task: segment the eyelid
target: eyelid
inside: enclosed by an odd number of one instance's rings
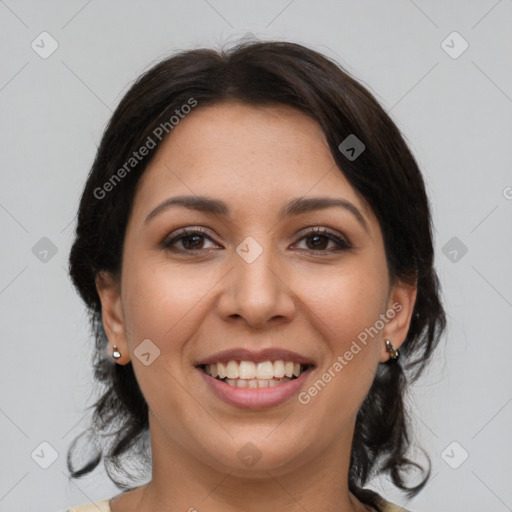
[[[303,249],[303,250],[320,255],[334,253],[353,249],[353,245],[348,237],[343,234],[338,234],[332,231],[328,228],[316,225],[304,228],[298,233],[294,235],[295,244],[299,243],[309,236],[320,235],[324,236],[337,245],[337,248],[333,249],[314,250],[312,249]],[[201,226],[189,226],[178,229],[164,239],[161,244],[164,249],[171,249],[173,245],[182,239],[196,234],[200,234],[214,243],[219,245],[208,229]],[[187,253],[192,254],[202,252],[208,249],[198,249],[196,250],[175,250],[175,252]]]
[[[350,240],[347,236],[343,234],[339,234],[333,231],[328,228],[317,226],[304,228],[295,236],[298,237],[298,242],[309,236],[312,236],[316,234],[324,236],[335,242],[338,246],[338,250],[345,250],[352,249],[353,245]],[[317,251],[312,251],[310,252],[322,254],[322,252],[326,253],[333,252],[332,250],[321,250]]]
[[[170,234],[166,236],[162,242],[162,246],[165,248],[169,248],[170,245],[178,240],[187,236],[191,236],[198,233],[203,235],[209,239],[213,242],[217,244],[217,243],[211,233],[208,229],[201,226],[188,226],[186,227],[180,228]],[[191,250],[186,252],[192,252]]]

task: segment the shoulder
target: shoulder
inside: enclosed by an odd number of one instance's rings
[[[396,505],[381,498],[381,500],[377,502],[379,507],[380,512],[412,512],[407,509],[403,508],[402,506]]]
[[[373,503],[371,503],[378,507],[379,512],[412,512],[403,507],[392,503],[386,500],[379,495],[377,495]]]
[[[109,505],[110,499],[107,499],[102,501],[76,506],[68,510],[67,512],[112,512]]]
[[[412,512],[407,509],[401,506],[392,503],[388,501],[376,492],[369,489],[360,489],[357,493],[358,498],[365,503],[370,505],[380,512]]]

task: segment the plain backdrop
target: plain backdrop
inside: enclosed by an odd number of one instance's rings
[[[92,403],[91,338],[83,304],[73,289],[66,271],[79,197],[102,134],[111,113],[130,84],[153,63],[176,50],[203,46],[216,47],[242,38],[282,39],[303,43],[335,59],[374,93],[405,135],[424,173],[433,207],[436,261],[450,324],[430,370],[412,390],[411,401],[417,441],[428,450],[433,463],[431,483],[410,502],[384,479],[372,481],[371,487],[414,512],[503,512],[512,510],[512,342],[510,334],[512,326],[512,4],[511,0],[451,1],[440,0],[340,1],[269,0],[261,1],[207,0],[169,1],[26,1],[0,0],[0,44],[2,56],[0,73],[1,145],[0,219],[2,236],[0,279],[1,345],[0,408],[0,512],[64,511],[69,506],[112,497],[120,491],[107,478],[102,466],[87,478],[69,482],[65,464],[66,448],[85,425],[85,408]]]

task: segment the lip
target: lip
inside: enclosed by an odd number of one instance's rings
[[[204,380],[215,396],[229,405],[242,409],[262,409],[274,407],[282,404],[286,402],[296,395],[304,385],[311,372],[313,371],[313,367],[309,366],[297,378],[273,387],[261,388],[242,388],[234,387],[205,373],[201,367],[197,368]]]
[[[315,366],[314,361],[296,352],[278,348],[269,348],[256,351],[240,348],[236,348],[218,352],[195,363],[195,366],[199,366],[221,362],[227,362],[231,360],[240,361],[252,361],[256,363],[268,361],[278,361],[276,360],[290,361],[301,364]]]

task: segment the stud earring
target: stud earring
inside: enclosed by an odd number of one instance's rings
[[[113,347],[113,351],[112,356],[115,360],[119,360],[117,359],[121,358],[121,353],[119,351],[117,346],[115,345]]]
[[[399,360],[400,354],[399,350],[394,347],[389,340],[385,340],[386,348],[390,355],[390,359],[388,362],[394,361],[392,362],[395,362]]]

